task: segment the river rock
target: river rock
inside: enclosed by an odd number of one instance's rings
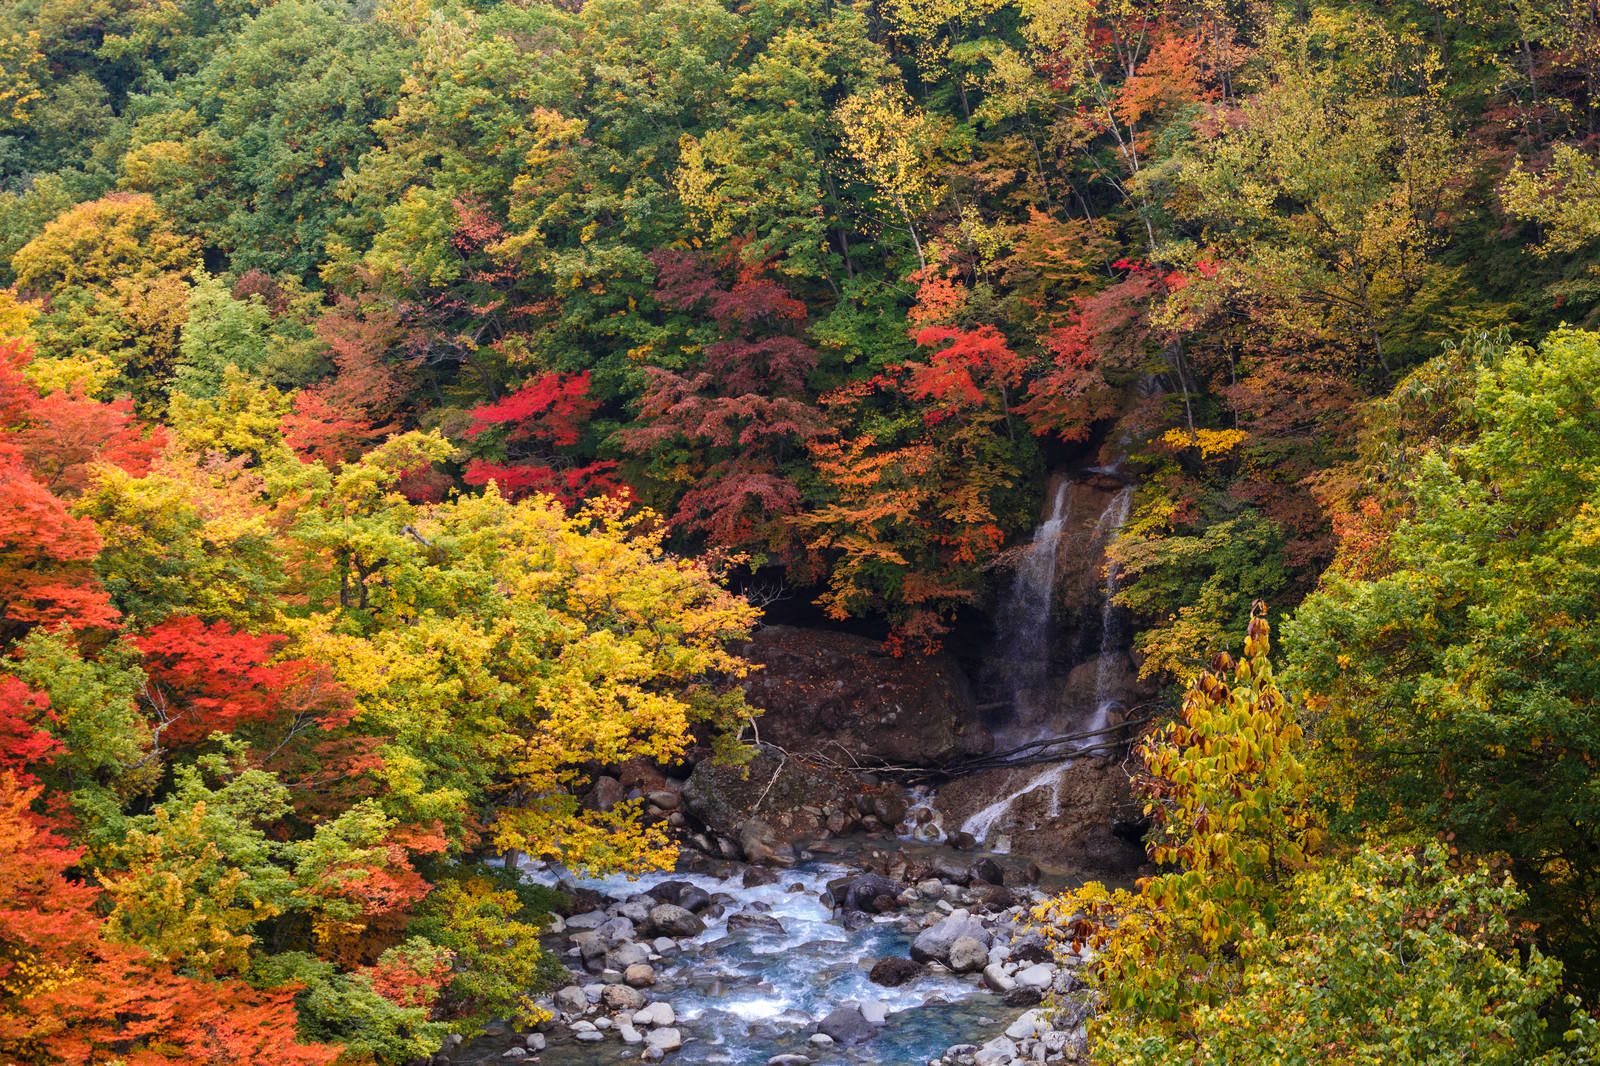
[[[680,906],[672,904],[659,904],[651,909],[647,929],[656,934],[674,937],[684,937],[695,936],[703,932],[706,927],[704,922],[690,911]]]
[[[768,915],[742,911],[729,916],[726,928],[731,933],[737,931],[755,931],[782,935],[785,931],[779,920]]]
[[[529,1053],[526,1048],[518,1047],[512,1047],[504,1052],[501,1057],[505,1059],[518,1060],[526,1058]]]
[[[646,963],[640,962],[625,968],[623,975],[624,982],[631,987],[638,989],[651,986],[656,983],[656,975],[653,967]]]
[[[857,910],[870,913],[884,913],[895,908],[902,886],[898,883],[880,875],[870,873],[853,876],[841,883],[837,881],[830,885],[829,893],[835,905],[851,910]]]
[[[637,989],[626,984],[607,985],[601,995],[601,1001],[608,1009],[615,1010],[637,1011],[646,1005],[646,995]]]
[[[1004,873],[1002,868],[994,859],[985,857],[972,864],[971,871],[971,881],[979,881],[994,885],[1004,885]]]
[[[603,775],[596,778],[592,788],[585,798],[583,804],[588,809],[600,811],[609,811],[626,798],[627,789],[620,781],[612,777]]]
[[[780,878],[779,874],[767,868],[753,866],[746,869],[741,880],[744,888],[752,888],[779,883]]]
[[[1022,1040],[1035,1039],[1050,1031],[1051,1026],[1039,1010],[1030,1010],[1025,1012],[1012,1022],[1005,1031],[1005,1035],[1014,1040]]]
[[[854,1006],[842,1006],[829,1013],[818,1025],[818,1030],[828,1036],[838,1044],[849,1046],[865,1042],[872,1039],[876,1034],[876,1029],[863,1015],[860,1009]]]
[[[609,920],[610,916],[603,911],[599,909],[573,915],[564,919],[565,927],[570,930],[594,930]]]
[[[973,1055],[974,1066],[1003,1066],[1016,1060],[1018,1056],[1018,1047],[1009,1037],[1001,1036],[987,1042]]]
[[[863,1018],[870,1024],[877,1027],[887,1026],[888,1018],[888,1012],[887,1005],[881,1001],[873,1000],[859,1002],[858,1007]]]
[[[920,962],[948,962],[950,950],[956,940],[964,936],[970,937],[985,946],[992,938],[979,920],[962,911],[957,911],[921,932],[912,943],[910,951],[911,957]]]
[[[1009,1007],[1025,1008],[1036,1006],[1044,1000],[1044,990],[1037,987],[1017,985],[1002,994],[1002,1002]]]
[[[566,1014],[581,1014],[587,1011],[589,1007],[589,1000],[580,987],[574,985],[564,987],[556,992],[554,1001],[557,1008]]]
[[[767,1059],[767,1066],[809,1066],[811,1061],[808,1056],[792,1053],[775,1055]]]
[[[982,970],[989,962],[988,951],[982,942],[968,935],[964,935],[957,938],[951,945],[948,951],[947,965],[956,973],[966,973]]]
[[[633,1021],[638,1025],[646,1025],[659,1028],[673,1026],[676,1022],[675,1011],[670,1003],[663,1001],[658,1001],[651,1004],[644,1010],[635,1013]]]
[[[682,1047],[682,1033],[676,1028],[669,1027],[655,1029],[646,1038],[647,1047],[662,1052],[676,1051]]]
[[[605,953],[605,963],[607,968],[625,972],[634,965],[645,963],[649,959],[650,952],[645,946],[635,942],[629,941],[618,945]]]
[[[634,1045],[641,1043],[644,1037],[632,1023],[626,1022],[619,1022],[616,1026],[619,1036],[625,1044]]]
[[[1002,964],[998,962],[991,962],[982,970],[982,983],[992,991],[999,993],[1006,993],[1016,986],[1016,982],[1006,973]]]
[[[664,811],[676,810],[680,803],[680,798],[677,792],[662,790],[647,793],[645,798],[650,803]]]
[[[927,970],[922,964],[914,960],[896,957],[887,957],[878,959],[869,972],[869,980],[876,984],[888,987],[899,987],[922,976]]]
[[[1044,990],[1049,988],[1053,981],[1056,968],[1046,963],[1039,963],[1027,967],[1018,971],[1014,976],[1015,983],[1019,986]]]

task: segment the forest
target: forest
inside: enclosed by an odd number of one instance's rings
[[[1600,1052],[1600,331],[1600,10],[1555,0],[2,0],[0,41],[0,1061],[18,1064],[402,1064],[427,1059],[450,1033],[536,1011],[558,965],[537,939],[556,901],[488,858],[526,853],[595,872],[671,867],[677,844],[632,803],[594,811],[578,799],[604,767],[702,752],[738,761],[752,720],[740,647],[774,598],[910,656],[935,651],[989,605],[1038,513],[1046,472],[1067,462],[1114,464],[1134,476],[1133,514],[1112,550],[1141,675],[1164,690],[1164,716],[1137,748],[1156,873],[1131,890],[1085,885],[1037,916],[1061,940],[1095,947],[1094,1063],[1594,1063]]]

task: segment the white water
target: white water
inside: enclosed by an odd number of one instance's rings
[[[891,1022],[873,1042],[849,1050],[854,1063],[896,1064],[925,1061],[977,1029],[969,1013],[1002,1015],[1006,1009],[969,979],[928,975],[895,989],[872,984],[866,974],[876,957],[907,955],[909,938],[900,928],[900,915],[880,916],[860,931],[848,932],[820,899],[830,879],[855,871],[840,865],[820,864],[781,872],[779,884],[745,888],[740,879],[683,873],[648,874],[632,880],[622,876],[577,881],[610,897],[625,898],[667,880],[691,882],[714,896],[734,897],[723,917],[703,916],[708,928],[698,936],[678,941],[680,951],[654,963],[661,981],[646,994],[671,1003],[689,1043],[673,1060],[683,1064],[759,1064],[778,1051],[805,1051],[816,1022],[840,1005],[877,1000],[886,1006]],[[614,1040],[595,1045],[557,1044],[542,1056],[546,1066],[592,1066],[615,1061],[619,1050]],[[744,928],[729,931],[727,917],[744,909],[757,910],[781,922],[783,932]],[[566,872],[540,864],[522,867],[528,880],[554,885]],[[579,971],[576,959],[561,959]],[[599,980],[587,975],[579,983]]]
[[[1101,516],[1095,530],[1095,539],[1105,556],[1105,584],[1102,607],[1102,620],[1093,714],[1084,729],[1087,733],[1108,728],[1110,713],[1123,702],[1109,689],[1117,674],[1114,664],[1120,653],[1121,634],[1118,614],[1114,601],[1117,590],[1119,568],[1109,549],[1119,536],[1130,515],[1133,489],[1130,485],[1120,490],[1113,498]],[[1102,738],[1092,738],[1085,743],[1098,744]]]
[[[1004,817],[1008,816],[1018,800],[1041,788],[1050,789],[1050,803],[1045,815],[1050,818],[1060,817],[1060,791],[1063,775],[1073,764],[1069,761],[1050,765],[1038,773],[1015,792],[976,812],[963,822],[961,830],[981,843],[987,842],[991,834]],[[1010,846],[997,841],[992,849],[999,853],[1007,853]]]
[[[1057,487],[1050,509],[1043,523],[1035,529],[1030,547],[1017,568],[1009,594],[997,613],[997,659],[1004,663],[1014,713],[1021,713],[1025,702],[1036,699],[1048,676],[1051,616],[1061,537],[1071,519],[1071,483],[1064,478]]]

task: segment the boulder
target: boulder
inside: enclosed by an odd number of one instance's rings
[[[956,940],[964,936],[970,937],[986,947],[992,938],[979,920],[962,911],[957,911],[921,932],[914,940],[910,950],[911,957],[920,962],[934,962],[947,963],[950,951]]]
[[[651,909],[647,929],[657,935],[676,937],[696,936],[705,930],[705,923],[688,909],[672,904],[660,904]]]
[[[926,974],[926,967],[914,960],[896,957],[879,958],[869,971],[869,980],[876,984],[887,987],[899,987]]]
[[[987,1042],[973,1055],[974,1066],[1005,1066],[1018,1058],[1018,1047],[1009,1037],[1001,1036]]]
[[[854,1006],[842,1006],[829,1013],[818,1025],[818,1031],[830,1037],[835,1043],[850,1046],[871,1040],[876,1034],[876,1029],[863,1015],[860,1009]]]
[[[656,975],[652,966],[642,962],[626,967],[624,974],[624,982],[629,986],[637,989],[651,986],[656,983]]]
[[[616,778],[603,775],[596,778],[592,788],[585,798],[583,805],[591,810],[602,811],[609,811],[626,798],[628,789]]]
[[[859,1003],[859,1009],[863,1018],[870,1024],[877,1027],[887,1026],[888,1018],[888,1012],[887,1005],[881,1001],[869,1000]]]
[[[988,952],[984,944],[971,936],[964,935],[957,938],[949,948],[947,963],[951,970],[957,973],[967,973],[981,970],[989,963]]]
[[[1009,991],[1016,986],[1015,981],[1006,973],[1002,964],[997,962],[991,962],[982,970],[982,984],[993,992],[1004,993]]]
[[[575,985],[564,987],[556,992],[554,1001],[557,1008],[566,1014],[581,1014],[587,1011],[589,1007],[589,1001],[581,988]]]
[[[648,1048],[661,1052],[675,1051],[681,1049],[683,1043],[681,1032],[675,1027],[653,1029],[646,1038],[646,1043]]]
[[[1014,976],[1017,985],[1024,987],[1046,990],[1052,985],[1056,969],[1048,963],[1039,963],[1027,967],[1018,971]]]
[[[729,933],[738,931],[772,933],[781,935],[786,931],[778,920],[768,915],[743,911],[729,916],[726,927]]]
[[[643,992],[626,984],[615,984],[606,986],[601,995],[601,1001],[608,1009],[616,1011],[637,1011],[645,1006],[646,998]]]
[[[939,765],[992,750],[993,739],[979,722],[975,700],[960,666],[951,656],[886,656],[879,640],[842,633],[782,626],[763,626],[742,651],[761,668],[751,672],[745,686],[749,701],[768,710],[762,721],[762,736],[781,748],[804,753],[827,746],[835,759],[840,747],[862,761],[879,761],[903,765]],[[889,825],[900,820],[878,816]],[[821,805],[819,797],[807,801]]]
[[[884,913],[895,908],[902,888],[900,884],[879,874],[860,874],[830,885],[829,893],[834,904],[848,910],[857,910],[870,913]]]
[[[971,879],[975,882],[985,882],[992,885],[1002,885],[1004,881],[1004,871],[994,859],[985,857],[974,863],[971,868]]]
[[[767,868],[753,866],[746,869],[742,878],[743,887],[750,888],[779,883],[780,878],[777,873]]]

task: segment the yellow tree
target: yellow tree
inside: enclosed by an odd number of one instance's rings
[[[914,219],[930,195],[937,131],[936,123],[917,108],[898,85],[850,95],[834,111],[846,153],[862,179],[897,211],[913,244],[921,270],[928,265]]]

